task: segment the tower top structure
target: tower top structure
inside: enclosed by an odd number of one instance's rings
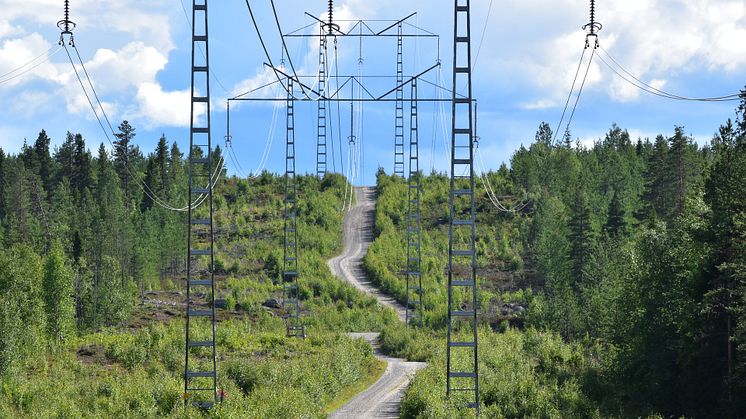
[[[69,0],[64,0],[64,18],[56,23],[61,32],[59,44],[62,45],[66,42],[65,37],[68,36],[69,40],[67,41],[69,45],[74,46],[74,40],[73,31],[77,25],[72,21],[70,19],[70,11]]]

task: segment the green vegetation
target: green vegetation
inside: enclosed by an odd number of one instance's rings
[[[530,147],[521,147],[512,157],[510,166],[487,174],[498,196],[515,203],[529,197],[529,205],[517,213],[503,213],[490,206],[486,193],[477,200],[477,235],[480,319],[484,326],[480,333],[481,404],[490,417],[629,417],[648,416],[739,417],[746,409],[746,366],[744,238],[746,234],[746,97],[737,110],[736,124],[726,121],[708,145],[699,146],[677,126],[670,137],[632,140],[626,131],[616,126],[591,146],[551,143],[551,128],[543,123]],[[445,374],[445,271],[447,252],[447,179],[441,174],[423,177],[423,239],[426,330],[418,331],[384,330],[383,350],[415,360],[428,360],[431,366],[419,373],[404,400],[403,417],[459,417],[464,414],[443,403]],[[398,274],[405,263],[406,183],[379,173],[376,224],[378,236],[365,261],[369,275],[382,287],[404,302],[405,278]]]
[[[135,129],[124,122],[112,157],[101,145],[97,159],[92,158],[81,135],[70,135],[51,156],[48,137],[43,131],[32,147],[25,146],[18,157],[0,153],[0,183],[3,187],[1,237],[5,247],[0,256],[0,417],[183,417],[183,296],[178,293],[184,287],[184,215],[164,210],[144,195],[132,174],[140,175],[156,195],[173,204],[186,202],[186,172],[184,157],[175,144],[169,149],[165,138],[161,138],[154,153],[145,157],[132,145]],[[345,337],[346,331],[378,331],[397,322],[395,314],[332,276],[325,261],[342,248],[342,198],[346,182],[340,175],[329,175],[321,181],[311,176],[300,177],[301,296],[310,338],[303,340],[284,338],[284,323],[270,301],[281,297],[280,275],[282,256],[281,240],[284,179],[265,173],[249,181],[223,177],[215,192],[216,266],[220,296],[227,301],[227,310],[220,310],[218,333],[218,381],[228,398],[211,414],[217,417],[323,417],[329,409],[342,404],[383,372],[368,343]],[[190,409],[189,416],[203,414]]]
[[[483,193],[477,199],[481,411],[488,417],[739,417],[746,408],[746,97],[734,122],[726,121],[708,145],[697,145],[679,126],[667,137],[634,140],[617,125],[591,146],[551,143],[551,128],[543,123],[531,145],[516,151],[508,166],[486,175],[506,206],[527,202],[518,212],[500,212]],[[46,132],[16,155],[0,155],[0,417],[184,417],[182,388],[183,352],[184,214],[169,212],[147,198],[138,184],[141,177],[155,194],[180,208],[187,202],[184,154],[163,137],[148,157],[133,145],[135,129],[123,121],[112,157],[102,145],[94,158],[80,135],[70,134],[53,153]],[[429,364],[415,376],[402,404],[403,418],[463,417],[470,414],[444,400],[449,178],[437,173],[422,177],[424,329],[404,329],[393,312],[331,276],[325,261],[342,249],[342,199],[347,181],[338,175],[299,177],[301,299],[310,338],[288,340],[273,300],[281,296],[283,178],[264,173],[247,181],[223,175],[215,192],[216,264],[220,296],[227,301],[218,326],[219,385],[228,396],[210,417],[322,417],[376,379],[383,369],[366,342],[349,339],[345,331],[381,331],[381,349],[389,354]],[[406,182],[378,172],[375,239],[363,264],[369,275],[382,289],[404,302]],[[196,418],[208,414],[191,408],[185,414]]]

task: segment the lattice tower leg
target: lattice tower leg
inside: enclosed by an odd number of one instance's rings
[[[394,175],[404,178],[405,165],[404,162],[404,97],[403,76],[403,29],[401,21],[398,25],[397,48],[397,79],[395,120],[395,133],[394,156]]]
[[[217,380],[216,375],[216,336],[214,254],[213,198],[213,185],[211,178],[213,168],[210,123],[209,45],[208,40],[208,13],[207,0],[193,0],[192,21],[191,111],[188,180],[189,202],[207,194],[207,203],[195,208],[188,208],[188,221],[185,359],[184,384],[185,402],[201,408],[211,408],[216,401]]]
[[[295,123],[293,89],[293,80],[288,78],[288,88],[286,106],[286,163],[285,182],[284,236],[283,297],[284,318],[286,327],[286,336],[306,338],[305,327],[302,322],[299,294],[299,282],[298,250],[297,199],[295,139]]]
[[[479,413],[479,391],[476,264],[474,197],[475,199],[472,88],[472,69],[470,19],[470,0],[455,0],[454,17],[454,38],[451,159],[449,241],[448,280],[447,370],[447,395],[452,402],[474,409]]]
[[[406,271],[407,281],[406,325],[412,323],[421,327],[423,323],[422,301],[423,297],[421,261],[421,232],[420,199],[419,147],[418,124],[417,79],[414,78],[411,85],[409,162],[408,193],[407,242],[407,267]]]

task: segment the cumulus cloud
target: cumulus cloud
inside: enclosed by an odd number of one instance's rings
[[[24,37],[5,41],[0,48],[0,76],[0,89],[13,87],[37,78],[52,79],[56,77],[57,73],[54,65],[46,62],[54,51],[50,49],[51,45],[38,34],[34,33]]]
[[[158,74],[164,70],[168,62],[168,56],[172,48],[170,15],[179,10],[172,1],[161,0],[124,2],[112,0],[82,0],[75,3],[71,11],[71,19],[77,23],[76,42],[96,90],[110,119],[117,119],[125,114],[138,116],[148,123],[172,123],[180,126],[185,124],[160,107],[159,103],[180,104],[183,91],[167,92],[158,85]],[[53,62],[45,62],[17,79],[0,84],[0,89],[10,89],[22,84],[38,88],[33,82],[40,79],[54,83],[52,88],[47,87],[47,94],[23,92],[14,109],[27,116],[44,111],[44,101],[61,100],[69,113],[93,119],[92,111],[64,52],[57,49],[38,32],[30,32],[30,28],[53,26],[62,16],[61,2],[54,0],[6,0],[3,6],[5,20],[0,20],[0,37],[11,37],[0,45],[0,74],[31,62],[26,69],[48,58],[43,56],[38,61],[30,61],[49,49],[51,53],[56,53]],[[115,47],[99,48],[90,56],[86,46],[94,43],[98,45],[112,45]],[[89,90],[90,100],[94,99],[93,92]],[[71,50],[72,56],[76,59],[75,51]],[[78,66],[82,78],[82,69]]]
[[[723,71],[732,73],[746,68],[746,43],[741,42],[746,34],[746,6],[742,1],[720,0],[681,0],[669,2],[654,2],[643,0],[608,0],[597,7],[597,18],[605,25],[600,34],[601,45],[630,72],[647,83],[660,89],[671,77],[684,73],[698,71]],[[508,62],[518,55],[520,64],[501,63],[511,70],[511,80],[522,80],[527,87],[540,88],[538,101],[558,101],[569,89],[572,78],[567,75],[574,70],[583,42],[583,32],[559,22],[569,21],[583,24],[587,14],[587,3],[549,0],[528,0],[525,7],[512,2],[498,16],[518,22],[547,19],[540,10],[559,14],[557,18],[545,24],[542,31],[528,37],[523,45],[528,48],[529,54],[513,50],[503,51],[487,50],[487,54],[509,55]],[[641,96],[640,91],[617,77],[597,58],[586,85],[589,90],[597,88],[616,101],[627,102],[636,100]],[[498,31],[492,27],[488,31],[488,39],[495,38]],[[523,14],[531,8],[531,16]],[[673,92],[684,95],[688,92]],[[540,49],[533,48],[535,42]]]
[[[162,125],[184,127],[189,126],[190,123],[191,89],[175,91],[164,91],[161,86],[156,83],[149,82],[140,84],[137,93],[138,110],[134,116],[147,119],[150,125]],[[203,117],[205,113],[203,109],[196,109],[197,113],[195,116],[199,119]]]
[[[86,66],[96,83],[96,87],[109,92],[117,92],[133,86],[135,87],[155,81],[157,73],[164,69],[169,60],[155,48],[138,41],[130,43],[116,52],[109,49],[98,49]]]

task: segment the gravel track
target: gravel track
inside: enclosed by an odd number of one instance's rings
[[[371,187],[356,187],[356,204],[346,215],[344,221],[344,235],[345,245],[342,254],[329,260],[328,264],[333,273],[341,279],[348,282],[363,292],[376,298],[382,304],[395,310],[403,322],[405,318],[405,308],[393,298],[380,291],[366,278],[362,265],[362,260],[374,238],[375,189]],[[339,409],[330,415],[330,418],[398,418],[401,400],[413,375],[427,364],[418,362],[408,362],[402,359],[387,357],[380,352],[378,341],[379,333],[350,333],[351,337],[366,339],[373,346],[375,357],[388,363],[387,368],[381,378],[373,385],[353,398]]]

